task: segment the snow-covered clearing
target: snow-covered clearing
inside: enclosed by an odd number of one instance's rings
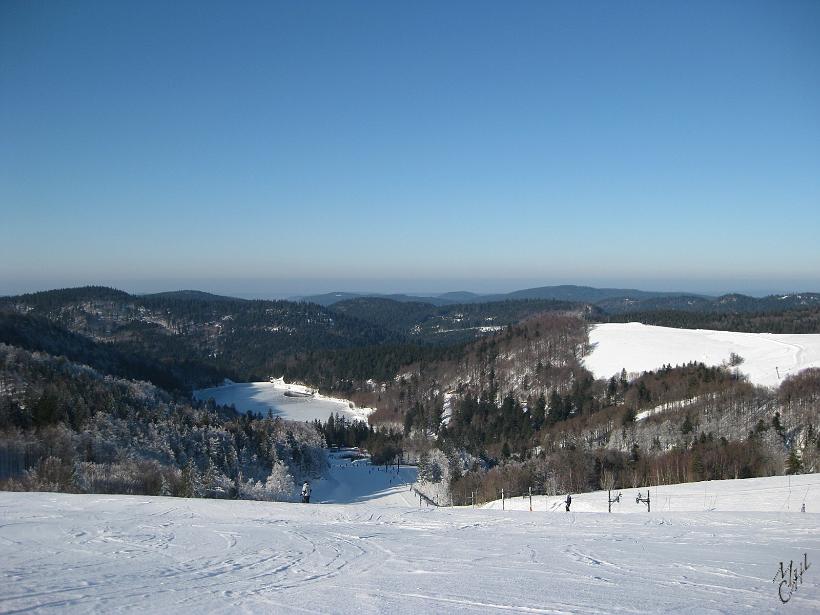
[[[184,612],[368,613],[491,612],[548,613],[645,613],[650,612],[807,613],[820,611],[820,519],[816,485],[811,485],[805,514],[779,507],[776,512],[756,512],[782,496],[767,485],[779,479],[712,483],[728,501],[730,491],[743,511],[727,512],[674,512],[623,503],[620,515],[583,511],[586,495],[576,495],[572,513],[420,507],[413,498],[407,504],[389,482],[382,496],[350,493],[351,504],[298,504],[128,496],[73,495],[45,493],[0,493],[0,611],[177,613]],[[804,554],[810,566],[787,606],[780,603],[774,581],[780,562],[803,561]],[[384,472],[376,478],[363,462],[353,470],[337,459],[332,474],[365,491],[390,475]],[[792,478],[792,493],[820,481],[815,475]],[[345,497],[337,488],[328,488],[326,499]],[[323,485],[315,484],[314,500],[321,501]],[[682,485],[680,495],[688,488],[695,495],[701,485]]]
[[[783,379],[808,367],[820,367],[820,334],[790,334],[746,333],[722,331],[681,329],[653,326],[636,323],[609,323],[592,326],[589,334],[592,351],[584,360],[585,365],[597,378],[609,378],[625,368],[629,374],[658,369],[666,364],[676,365],[696,361],[711,365],[719,365],[728,361],[732,352],[745,359],[738,368],[741,373],[746,374],[753,383],[766,386],[778,386]]]
[[[268,410],[275,416],[288,420],[300,421],[327,420],[331,413],[342,415],[349,419],[366,420],[373,409],[355,407],[347,400],[323,396],[302,385],[287,384],[280,379],[270,382],[234,383],[218,387],[196,390],[193,395],[198,399],[205,400],[212,398],[220,405],[232,405],[240,412],[257,412],[267,416]]]
[[[639,412],[635,416],[635,421],[641,421],[659,413],[674,409],[682,409],[695,403],[701,398],[699,396],[688,399],[680,400],[664,403],[644,411]]]

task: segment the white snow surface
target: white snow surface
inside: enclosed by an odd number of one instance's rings
[[[698,504],[688,512],[623,503],[619,515],[584,511],[604,508],[595,494],[576,495],[572,512],[419,507],[416,500],[403,498],[403,485],[384,484],[390,472],[375,475],[365,462],[355,462],[352,469],[336,458],[331,474],[338,483],[354,484],[347,496],[331,484],[314,486],[314,498],[352,502],[345,504],[296,504],[155,497],[0,492],[0,612],[140,613],[497,613],[816,613],[820,610],[820,520],[819,475],[792,477],[790,504],[782,505],[787,477],[710,483],[718,497],[716,511],[704,511],[700,485],[679,485],[681,502],[690,490]],[[780,603],[773,580],[781,562],[802,561],[804,554],[810,566],[787,606]],[[794,512],[804,492],[809,513]],[[399,482],[412,477],[404,467],[394,476]],[[722,503],[732,501],[739,509],[729,513]]]
[[[731,352],[739,355],[745,360],[737,369],[754,384],[777,387],[785,377],[809,367],[820,367],[820,334],[777,334],[681,329],[646,325],[638,323],[607,323],[592,326],[589,334],[592,350],[584,360],[585,366],[598,378],[609,378],[624,369],[629,373],[639,374],[644,371],[655,370],[666,364],[676,365],[696,361],[711,365],[728,363]]]
[[[710,481],[612,490],[611,494],[613,498],[621,493],[620,502],[612,504],[612,513],[638,513],[646,511],[646,504],[636,502],[636,497],[639,493],[645,498],[649,489],[652,512],[761,512],[784,513],[800,511],[804,503],[807,511],[820,513],[820,473],[747,479]],[[572,494],[571,512],[606,512],[608,497],[607,491]],[[554,496],[533,495],[532,500],[533,512],[565,512],[566,495]],[[503,508],[507,510],[529,511],[530,498],[517,495],[504,500]],[[502,510],[502,504],[500,499],[486,504],[482,508]]]
[[[310,395],[314,390],[302,385],[284,383],[280,378],[270,382],[239,383],[193,391],[194,397],[201,400],[214,399],[218,405],[233,405],[240,412],[254,411],[267,416],[268,410],[272,412],[273,416],[288,420],[300,421],[327,420],[331,413],[342,415],[352,420],[366,420],[374,409],[357,407],[347,400],[325,396],[315,393],[311,396],[302,396],[290,397],[284,394],[290,392],[299,395]]]
[[[664,403],[644,411],[640,412],[635,415],[635,421],[641,421],[653,415],[672,409],[681,409],[698,402],[699,396],[693,398]]]
[[[375,501],[382,505],[412,506],[418,502],[410,487],[417,480],[417,470],[415,466],[373,466],[367,456],[359,454],[358,449],[344,449],[329,455],[330,471],[325,478],[312,482],[312,501],[319,503],[351,503]]]

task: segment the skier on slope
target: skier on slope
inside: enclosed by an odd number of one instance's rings
[[[565,501],[566,507],[566,512],[569,512],[572,500],[571,495],[569,494],[567,494],[566,503]]]
[[[302,503],[309,503],[310,499],[311,489],[309,482],[305,481],[302,487],[301,493],[302,499]]]

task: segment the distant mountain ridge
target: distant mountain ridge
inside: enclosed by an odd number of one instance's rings
[[[437,306],[451,304],[461,302],[446,297],[451,293],[446,293],[441,296],[436,296],[397,294],[365,293],[345,292],[331,292],[322,294],[293,297],[294,301],[313,303],[327,307],[340,302],[363,298],[372,298],[385,299],[397,302],[406,303],[424,303]]]
[[[504,294],[491,295],[482,297],[482,301],[514,300],[523,299],[546,299],[568,301],[594,304],[604,300],[618,298],[634,300],[644,300],[665,297],[675,297],[684,295],[685,293],[644,291],[635,289],[600,288],[572,285],[559,285],[553,286],[538,287],[520,290]]]
[[[248,300],[230,296],[219,295],[197,290],[179,290],[145,294],[138,296],[144,299],[175,299],[189,301],[246,301]]]
[[[453,291],[437,295],[437,298],[457,303],[467,303],[475,301],[480,301],[483,295],[467,291]]]
[[[516,300],[537,299],[565,301],[584,303],[595,303],[606,299],[623,298],[641,300],[659,297],[673,297],[687,295],[681,292],[657,292],[632,289],[600,288],[572,285],[559,285],[529,288],[505,293],[480,294],[467,291],[448,292],[436,295],[421,295],[366,293],[336,292],[298,297],[299,300],[317,303],[326,306],[341,301],[366,297],[377,297],[403,302],[420,302],[435,305],[443,305],[461,303],[481,303]]]
[[[680,292],[662,292],[615,288],[601,288],[573,285],[558,285],[524,289],[508,293],[490,294],[478,294],[465,291],[451,292],[433,296],[416,296],[403,294],[353,293],[331,293],[301,297],[301,301],[314,302],[330,308],[337,303],[366,298],[378,298],[407,303],[423,303],[438,307],[462,304],[528,300],[549,300],[591,305],[603,313],[614,314],[638,313],[662,310],[695,312],[748,313],[782,311],[820,308],[820,293],[808,292],[766,296],[760,298],[734,293],[717,296]]]

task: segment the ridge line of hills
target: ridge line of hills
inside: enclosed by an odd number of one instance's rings
[[[820,305],[820,293],[808,292],[768,295],[760,298],[738,293],[729,293],[717,296],[698,293],[646,291],[635,289],[607,288],[573,285],[556,285],[523,289],[506,293],[479,294],[466,291],[461,291],[430,295],[416,295],[400,293],[391,294],[359,292],[335,292],[293,297],[293,300],[304,301],[330,306],[340,302],[363,298],[379,298],[402,302],[418,302],[436,305],[480,303],[528,299],[543,299],[567,301],[597,305],[608,311],[635,311],[656,305],[686,310],[713,308],[743,309],[752,310],[764,307],[779,309],[786,305]]]
[[[728,294],[717,298],[643,292],[646,298],[612,297],[622,290],[581,287],[543,287],[500,296],[494,301],[437,304],[384,297],[354,297],[326,305],[303,301],[239,299],[192,290],[136,295],[112,288],[93,286],[40,292],[0,298],[0,342],[70,358],[115,375],[149,381],[168,390],[184,392],[217,384],[225,378],[242,381],[263,380],[272,375],[311,380],[315,386],[350,394],[356,381],[393,378],[402,365],[458,355],[465,344],[515,325],[538,314],[572,314],[588,323],[632,320],[663,326],[777,333],[820,333],[820,294],[808,293],[757,298]],[[449,295],[469,299],[461,292]]]
[[[691,312],[711,311],[722,312],[762,312],[820,307],[820,292],[808,292],[776,294],[758,297],[736,293],[713,296],[699,293],[646,291],[635,289],[607,288],[573,285],[556,285],[523,289],[506,293],[479,294],[467,291],[448,292],[435,295],[417,295],[401,293],[334,292],[273,300],[267,299],[248,299],[210,293],[192,289],[143,294],[130,294],[122,290],[101,286],[90,286],[59,289],[16,295],[0,296],[0,305],[11,302],[58,303],[71,299],[122,300],[130,299],[153,302],[172,301],[245,303],[264,302],[311,303],[330,308],[336,304],[365,299],[379,299],[402,303],[426,304],[438,307],[526,300],[548,300],[590,305],[608,314],[634,313],[658,310],[677,310]]]
[[[422,302],[437,305],[464,303],[492,302],[525,299],[549,299],[590,303],[607,299],[619,298],[637,300],[661,297],[691,296],[709,298],[705,295],[677,292],[657,292],[632,289],[606,288],[572,285],[556,285],[523,289],[505,293],[493,293],[483,294],[466,291],[457,291],[431,295],[417,295],[401,293],[334,292],[294,297],[295,300],[307,301],[329,306],[341,301],[366,297],[371,298],[383,298],[401,302]]]

